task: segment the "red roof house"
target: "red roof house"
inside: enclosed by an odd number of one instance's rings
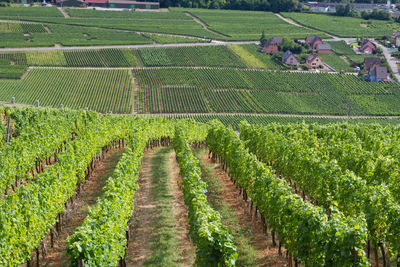
[[[370,54],[372,54],[375,49],[375,45],[369,40],[367,39],[363,41],[360,47],[360,51],[363,53]]]
[[[307,36],[305,40],[305,44],[313,48],[314,49],[316,49],[318,44],[323,44],[322,39],[316,35],[309,35],[311,36]]]
[[[265,53],[277,53],[280,45],[282,41],[282,38],[280,37],[274,37],[269,39],[268,39],[264,46],[263,47],[262,51]]]
[[[311,54],[307,57],[306,61],[306,65],[311,68],[317,68],[321,66],[323,66],[323,62],[321,58],[321,57],[316,54]]]

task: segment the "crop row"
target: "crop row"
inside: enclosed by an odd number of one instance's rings
[[[302,126],[271,126],[259,127],[243,123],[240,127],[240,137],[252,153],[274,168],[282,175],[296,184],[314,201],[324,208],[329,215],[337,209],[349,218],[365,218],[365,225],[368,235],[368,239],[377,251],[380,248],[385,255],[385,248],[390,251],[389,255],[394,255],[400,251],[400,224],[398,218],[400,218],[400,207],[390,189],[390,182],[386,185],[377,181],[368,182],[367,177],[361,177],[346,167],[344,161],[348,160],[357,165],[357,157],[369,156],[358,148],[358,153],[344,155],[347,150],[346,144],[340,145],[340,151],[336,151],[334,138],[330,139],[326,144],[318,138],[319,132],[318,126],[314,126],[309,129],[301,130]],[[361,167],[373,173],[376,166],[377,175],[371,180],[382,179],[385,174],[384,168],[380,168],[381,163],[371,161],[367,162],[360,160]],[[364,174],[359,170],[355,168],[358,174]],[[341,159],[342,155],[348,159]]]
[[[236,185],[244,191],[244,197],[248,196],[260,212],[273,236],[278,235],[280,243],[293,256],[306,266],[369,266],[363,247],[366,243],[367,236],[366,231],[366,222],[363,216],[350,218],[335,210],[328,215],[324,209],[305,201],[298,195],[292,192],[292,189],[286,181],[277,177],[273,172],[273,170],[257,160],[256,156],[250,153],[245,146],[246,142],[240,140],[235,131],[224,127],[220,122],[211,122],[211,128],[205,142],[215,158],[220,159],[227,168]],[[266,139],[256,139],[261,143]]]
[[[177,113],[194,112],[185,105],[190,102],[185,95],[191,95],[190,99],[196,99],[204,108],[194,108],[200,112],[212,111],[217,112],[293,113],[304,114],[364,114],[379,115],[400,114],[395,110],[400,102],[400,95],[397,84],[388,82],[380,83],[369,83],[353,75],[279,72],[215,68],[148,68],[134,70],[139,86],[138,94],[139,98],[139,104],[138,111],[144,113]],[[370,100],[375,105],[368,105],[366,99]],[[176,95],[171,99],[166,95]]]
[[[37,99],[44,106],[58,107],[62,104],[66,107],[78,109],[89,108],[87,109],[103,112],[111,111],[115,113],[130,113],[132,109],[132,93],[133,89],[132,76],[129,70],[120,70],[116,69],[112,70],[78,69],[58,69],[38,68],[30,71],[25,79],[17,81],[9,80],[0,81],[0,99],[4,101],[10,101],[12,97],[16,97],[16,102],[33,105]]]

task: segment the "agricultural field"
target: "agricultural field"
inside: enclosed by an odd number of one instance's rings
[[[203,123],[207,123],[213,120],[220,120],[225,126],[229,127],[231,126],[238,131],[240,122],[245,121],[251,124],[266,125],[274,123],[284,124],[295,123],[317,124],[321,125],[342,123],[353,124],[365,124],[394,125],[400,125],[400,119],[388,118],[360,118],[356,119],[352,118],[337,118],[318,116],[313,117],[299,116],[278,116],[262,114],[222,114],[163,114],[159,115],[153,114],[150,116],[156,116],[165,117],[171,119],[179,119],[190,118]],[[141,115],[146,117],[151,115]]]
[[[184,37],[174,36],[167,35],[153,34],[143,34],[141,35],[152,40],[156,43],[162,44],[166,44],[185,43],[205,43],[210,41],[202,39],[189,37],[188,38]]]
[[[285,12],[281,15],[292,19],[297,22],[308,27],[342,37],[362,37],[381,38],[384,36],[391,36],[394,29],[398,28],[397,23],[378,20],[365,20],[360,18],[348,17],[341,17],[322,14],[297,13],[293,12],[289,13]]]
[[[1,232],[0,264],[13,266],[28,265],[74,265],[82,261],[89,266],[138,266],[148,265],[223,266],[230,267],[269,264],[273,266],[315,265],[324,266],[328,257],[332,266],[371,266],[372,262],[387,266],[396,266],[400,229],[398,224],[400,192],[398,185],[398,126],[360,123],[343,123],[327,124],[289,123],[291,119],[277,123],[272,121],[264,125],[241,122],[233,129],[216,120],[203,123],[185,119],[148,118],[99,114],[92,111],[62,109],[14,108],[0,106],[0,117],[12,123],[12,138],[6,142],[2,137],[0,189],[2,195],[0,219],[4,222]]]
[[[336,54],[322,54],[320,55],[324,63],[328,64],[331,67],[336,71],[338,72],[342,71],[349,72],[354,72],[354,67],[353,69],[350,65],[350,62],[347,61],[347,58],[341,58],[343,57]]]
[[[0,33],[20,32],[27,33],[27,32],[31,33],[36,32],[44,32],[46,31],[42,24],[38,24],[18,23],[10,23],[0,22]]]
[[[106,11],[85,10],[77,9],[68,9],[67,12],[70,13],[71,18],[64,18],[60,12],[56,10],[61,16],[40,16],[30,15],[28,11],[17,17],[19,20],[41,22],[47,24],[70,25],[96,27],[111,29],[128,30],[155,33],[165,33],[216,39],[220,37],[202,28],[200,24],[194,21],[191,17],[187,16],[182,12],[114,12],[110,13]],[[5,12],[0,14],[0,19],[15,19],[14,12],[10,16]],[[4,8],[5,10],[14,8]]]
[[[155,66],[203,66],[226,67],[247,67],[242,61],[225,46],[199,46],[195,47],[187,47],[165,48],[145,48],[137,49],[144,66],[152,67]]]
[[[62,69],[42,68],[34,68],[28,74],[24,80],[0,80],[0,100],[9,102],[13,96],[18,104],[19,103],[34,105],[36,100],[39,100],[41,106],[58,107],[62,104],[65,107],[76,109],[82,109],[86,108],[100,112],[131,113],[133,104],[133,83],[132,76],[129,70],[118,70],[106,69],[108,70],[67,68]]]
[[[191,99],[195,99],[200,111],[195,112],[233,112],[256,113],[326,114],[347,115],[395,115],[399,114],[397,106],[400,102],[399,87],[394,83],[368,83],[353,75],[276,72],[253,70],[204,68],[198,69],[184,68],[151,68],[147,69],[135,69],[134,72],[139,84],[138,93],[138,113],[186,113],[185,101],[175,101],[170,104],[164,94],[170,94],[174,91],[178,96],[184,89],[185,94],[192,94]],[[373,100],[374,105],[369,106],[365,103]]]
[[[194,9],[177,9],[173,8],[172,10],[177,11],[188,12],[199,18],[213,30],[227,37],[225,39],[234,40],[259,40],[262,31],[265,31],[265,36],[268,38],[275,36],[279,36],[287,38],[305,38],[306,35],[316,34],[322,37],[327,37],[325,34],[317,30],[311,30],[292,25],[282,20],[272,13],[268,12],[246,11],[218,10]]]
[[[47,25],[48,31],[38,32],[28,31],[28,35],[21,32],[4,33],[0,32],[0,47],[29,47],[52,46],[56,44],[67,46],[105,45],[112,44],[116,45],[139,44],[148,44],[152,42],[148,39],[134,32],[127,32],[104,29],[97,29],[74,26],[62,25],[53,25]],[[20,24],[23,25],[34,25],[44,27],[39,24]]]
[[[285,69],[285,66],[277,59],[268,54],[260,52],[260,46],[255,44],[251,45],[228,45],[227,47],[235,54],[250,68],[279,69]]]

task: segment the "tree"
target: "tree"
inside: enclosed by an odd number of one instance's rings
[[[297,54],[301,54],[303,50],[302,46],[297,44],[293,41],[289,39],[285,38],[283,38],[280,46],[279,49],[284,52],[290,50],[292,53]]]
[[[335,15],[340,16],[354,16],[354,12],[351,5],[349,3],[345,6],[341,5],[339,5],[336,7],[336,11]]]
[[[264,30],[263,29],[262,34],[260,40],[260,45],[263,46],[264,46],[267,41],[267,39],[266,39]]]

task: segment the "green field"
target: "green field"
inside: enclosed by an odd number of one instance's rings
[[[323,31],[332,34],[342,37],[369,37],[380,38],[384,36],[391,36],[395,28],[399,28],[397,24],[392,22],[377,20],[365,20],[360,18],[348,17],[342,17],[330,15],[320,14],[298,13],[288,13],[286,12],[281,14],[296,21],[308,27]]]
[[[311,30],[300,27],[294,26],[280,19],[274,14],[270,12],[242,11],[222,10],[190,9],[171,9],[184,12],[189,12],[197,17],[207,24],[211,29],[227,36],[231,40],[259,40],[263,29],[267,38],[269,37],[278,36],[289,38],[304,38],[306,35],[315,34],[325,37],[326,35],[316,30]]]
[[[353,115],[396,115],[400,114],[398,107],[400,100],[399,86],[394,83],[368,83],[353,75],[278,72],[247,70],[204,68],[198,69],[184,68],[169,68],[165,69],[138,69],[134,71],[139,84],[138,95],[138,113],[166,113],[227,112],[315,114],[330,114],[345,115],[349,113]],[[374,104],[368,105],[369,101]]]
[[[348,118],[340,118],[318,117],[303,117],[299,116],[293,117],[288,116],[288,117],[281,116],[267,115],[254,114],[244,115],[231,115],[209,114],[168,114],[158,115],[154,114],[151,116],[159,116],[176,119],[188,118],[192,118],[197,121],[205,123],[216,119],[220,120],[223,124],[227,126],[231,126],[235,129],[237,129],[241,121],[246,121],[251,124],[267,125],[273,123],[279,123],[283,124],[294,123],[305,123],[310,124],[314,123],[319,124],[329,124],[340,123],[359,124],[361,123],[366,124],[396,125],[400,124],[400,119],[382,118],[375,119],[371,118],[362,118],[358,119]]]
[[[354,72],[354,68],[350,67],[350,64],[345,59],[338,55],[334,54],[322,54],[320,55],[323,61],[331,67],[335,69],[335,71],[339,72],[341,71],[350,72]]]
[[[0,80],[0,97],[1,101],[10,101],[12,97],[16,97],[16,102],[26,104],[34,105],[36,100],[39,100],[41,106],[59,107],[61,103],[66,107],[77,109],[90,108],[88,109],[103,112],[111,111],[115,113],[131,113],[132,109],[132,102],[133,84],[131,74],[129,70],[98,70],[78,69],[74,68],[66,69],[37,68],[30,71],[24,80]]]

